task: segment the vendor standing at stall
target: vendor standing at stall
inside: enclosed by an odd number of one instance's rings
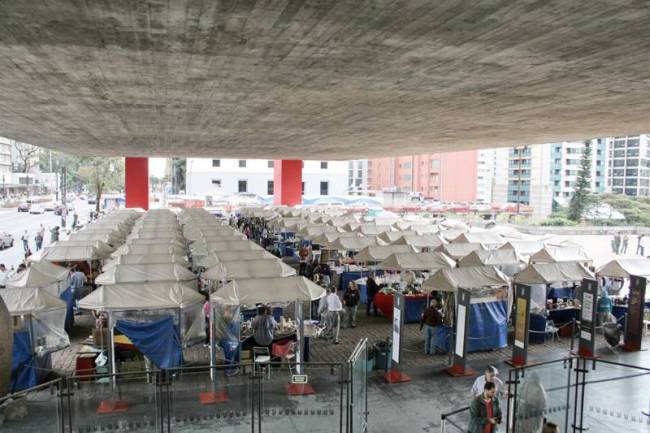
[[[344,328],[349,328],[347,327],[356,328],[356,317],[358,306],[360,300],[360,296],[357,284],[353,281],[351,281],[343,297],[343,301],[345,313],[345,324]]]
[[[439,326],[441,326],[444,318],[438,308],[438,303],[436,299],[432,299],[430,304],[423,313],[420,323],[420,331],[424,328],[425,332],[424,341],[424,351],[425,355],[431,355],[435,353],[436,347],[436,336]]]
[[[274,330],[277,324],[272,314],[272,309],[268,306],[264,306],[253,320],[252,322],[253,336],[256,345],[262,347],[270,347],[274,338]]]
[[[598,322],[598,326],[601,326],[609,321],[609,318],[612,312],[613,305],[612,300],[608,293],[606,289],[602,291],[602,292],[597,304]]]
[[[375,303],[374,304],[374,299],[375,295],[379,292],[379,287],[374,278],[374,274],[370,274],[367,279],[366,286],[367,284],[367,301],[366,306],[367,314],[369,317],[371,309],[371,304],[374,316],[377,316],[377,307]]]

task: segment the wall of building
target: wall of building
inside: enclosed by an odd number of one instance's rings
[[[608,157],[607,166],[607,170],[606,189],[611,192],[631,196],[648,197],[650,189],[650,135],[645,134],[637,136],[624,136],[611,138],[607,140],[606,148]]]
[[[193,195],[210,195],[214,196],[236,194],[242,192],[263,196],[270,195],[272,186],[268,183],[273,181],[273,160],[258,160],[250,159],[246,160],[224,159],[188,158],[186,170],[186,181],[187,193]],[[321,182],[327,182],[328,188],[327,195],[334,196],[346,195],[348,187],[347,181],[348,171],[348,161],[304,161],[303,171],[304,195],[309,196],[316,196],[321,195]],[[246,182],[246,191],[240,191],[240,182]],[[240,161],[245,161],[245,167],[240,167]]]
[[[440,193],[439,198],[441,201],[474,202],[476,199],[477,185],[477,162],[478,152],[474,151],[451,152],[440,154],[440,182],[439,187]]]

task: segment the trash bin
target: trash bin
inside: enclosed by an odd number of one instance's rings
[[[376,342],[375,347],[375,369],[379,369],[384,370],[390,368],[391,358],[391,352],[392,342],[389,340],[381,340]]]

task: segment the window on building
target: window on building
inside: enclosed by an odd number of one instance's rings
[[[301,184],[301,194],[304,195],[305,193],[305,184],[304,180]]]
[[[412,180],[412,176],[409,174],[402,176],[402,180],[407,182]]]
[[[596,176],[599,177],[601,176],[601,172],[600,171],[596,171]]]
[[[614,193],[621,194],[623,193],[623,188],[612,188],[612,192]]]
[[[627,159],[626,165],[629,167],[632,166],[638,166],[639,164],[639,160],[637,159]]]
[[[359,169],[361,170],[358,170],[357,175],[358,178],[363,178],[363,170]]]
[[[613,169],[612,173],[614,177],[615,176],[624,176],[625,170],[623,169]]]
[[[600,182],[598,181],[595,182],[595,187],[598,188],[600,187]]]
[[[321,161],[320,164],[320,168],[323,169],[327,169],[328,167],[328,162],[326,161]]]
[[[616,167],[621,167],[625,166],[625,160],[623,159],[615,159],[613,162],[613,166]]]
[[[213,159],[212,162],[212,167],[216,167],[216,168],[220,167],[220,159]]]
[[[554,183],[555,186],[559,186],[560,185],[560,181],[559,180],[555,180]]]
[[[625,150],[615,150],[614,153],[614,157],[618,158],[625,157]]]
[[[625,194],[629,196],[636,196],[637,194],[637,189],[635,188],[625,188]]]
[[[564,184],[565,187],[569,187],[570,185],[570,181],[565,181]]]
[[[355,185],[357,186],[361,186],[362,184],[362,180],[361,178],[357,178],[356,180],[355,178]]]
[[[438,170],[440,166],[440,160],[438,159],[433,159],[431,162],[431,169],[434,170]]]
[[[632,169],[627,169],[625,170],[626,176],[637,176],[638,174],[638,169],[634,168]]]
[[[638,195],[641,196],[648,196],[648,192],[649,192],[648,188],[639,188]]]
[[[411,169],[412,167],[412,166],[411,162],[405,162],[407,163],[403,163],[402,166],[405,169]]]
[[[640,142],[638,138],[633,138],[635,139],[628,139],[627,143],[628,147],[638,147]]]
[[[560,173],[560,169],[555,169],[554,172],[555,175],[559,175]]]
[[[637,179],[635,178],[627,178],[625,181],[625,185],[628,186],[637,186]]]
[[[557,197],[561,196],[560,195],[560,193],[561,192],[558,191],[554,192],[554,196]]]
[[[267,165],[268,168],[274,168],[274,161],[272,160],[268,160]]]
[[[555,164],[561,164],[561,160],[560,158],[556,158],[555,160]]]
[[[218,187],[221,187],[221,181],[222,183],[221,179],[212,179],[211,181],[212,185],[214,185]]]
[[[247,161],[245,160],[239,160],[239,167],[241,168],[245,168],[247,165]]]
[[[269,195],[273,195],[274,193],[274,181],[270,180],[268,180],[267,183],[267,194]]]
[[[329,193],[329,182],[325,181],[321,181],[320,184],[320,195],[328,195]]]
[[[612,181],[612,185],[615,186],[623,186],[624,182],[624,179],[622,178],[614,178]]]
[[[246,193],[247,191],[247,180],[239,180],[238,183],[238,192],[241,193]]]
[[[570,196],[570,192],[566,192],[566,191],[563,193],[564,197],[568,197]]]

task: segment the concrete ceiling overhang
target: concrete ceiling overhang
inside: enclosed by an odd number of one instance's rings
[[[645,132],[650,131],[650,10],[647,1],[621,0],[472,0],[328,0],[170,1],[120,0],[0,0],[0,135],[77,154],[96,155],[341,159],[502,146]]]

